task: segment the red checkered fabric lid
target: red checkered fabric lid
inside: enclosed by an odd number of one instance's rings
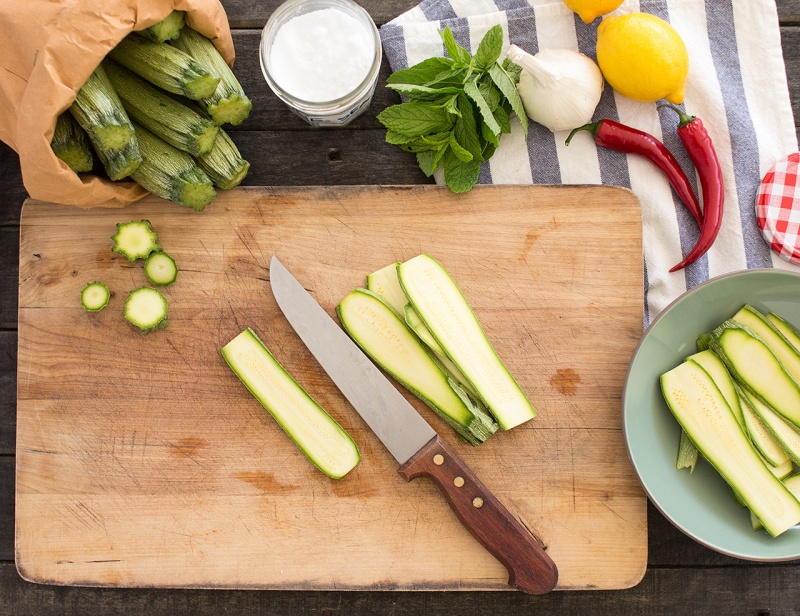
[[[781,258],[800,265],[800,180],[800,151],[778,162],[765,174],[758,191],[756,201],[756,213],[759,227],[767,243]]]

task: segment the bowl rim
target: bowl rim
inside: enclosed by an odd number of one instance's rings
[[[629,382],[636,358],[648,337],[660,321],[664,318],[678,305],[682,303],[689,297],[705,287],[716,284],[728,279],[750,276],[773,275],[795,277],[800,284],[800,272],[776,268],[753,268],[730,272],[713,277],[687,290],[669,303],[651,322],[643,333],[632,353],[623,383],[622,394],[622,431],[627,455],[642,488],[653,505],[670,523],[683,533],[698,543],[718,553],[748,561],[759,562],[782,562],[800,559],[800,546],[794,555],[765,556],[755,556],[717,546],[685,528],[674,520],[672,516],[656,499],[643,479],[632,454],[626,418],[626,404]]]

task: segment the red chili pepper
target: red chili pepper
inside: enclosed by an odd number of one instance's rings
[[[656,166],[667,178],[675,192],[701,228],[703,223],[703,214],[689,181],[676,159],[663,143],[650,134],[628,126],[606,119],[584,125],[572,131],[566,141],[567,146],[578,131],[585,130],[592,134],[596,144],[619,152],[635,154],[644,157]]]
[[[679,116],[678,134],[688,154],[698,171],[704,203],[704,215],[697,243],[682,261],[668,271],[675,272],[693,263],[708,251],[716,238],[720,229],[723,215],[724,191],[722,171],[713,144],[701,120],[685,113],[672,105],[666,104],[658,107],[667,107],[677,112]]]

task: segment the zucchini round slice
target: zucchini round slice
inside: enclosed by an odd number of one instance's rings
[[[81,292],[81,303],[85,310],[91,312],[95,312],[103,309],[108,304],[110,297],[110,293],[108,287],[103,283],[99,281],[94,281],[86,284]]]
[[[144,271],[146,276],[151,283],[157,286],[166,286],[175,282],[178,273],[178,269],[174,260],[166,252],[153,252],[147,258],[144,267]]]
[[[161,292],[151,287],[140,287],[130,293],[125,303],[124,315],[127,320],[138,328],[145,334],[157,329],[161,329],[167,325],[167,302]]]
[[[157,242],[157,235],[152,229],[148,220],[126,222],[116,224],[117,232],[112,238],[114,244],[111,251],[124,255],[130,262],[145,258],[153,252],[157,252],[162,249]]]

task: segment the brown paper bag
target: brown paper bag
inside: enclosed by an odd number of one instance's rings
[[[225,10],[217,0],[38,0],[0,0],[0,111],[0,139],[19,153],[23,182],[32,198],[85,207],[121,207],[146,195],[146,191],[132,182],[115,183],[95,176],[78,176],[54,154],[50,146],[57,117],[71,105],[78,90],[108,52],[131,31],[143,29],[165,18],[173,9],[186,11],[187,24],[212,40],[229,64],[233,62],[234,50]]]

